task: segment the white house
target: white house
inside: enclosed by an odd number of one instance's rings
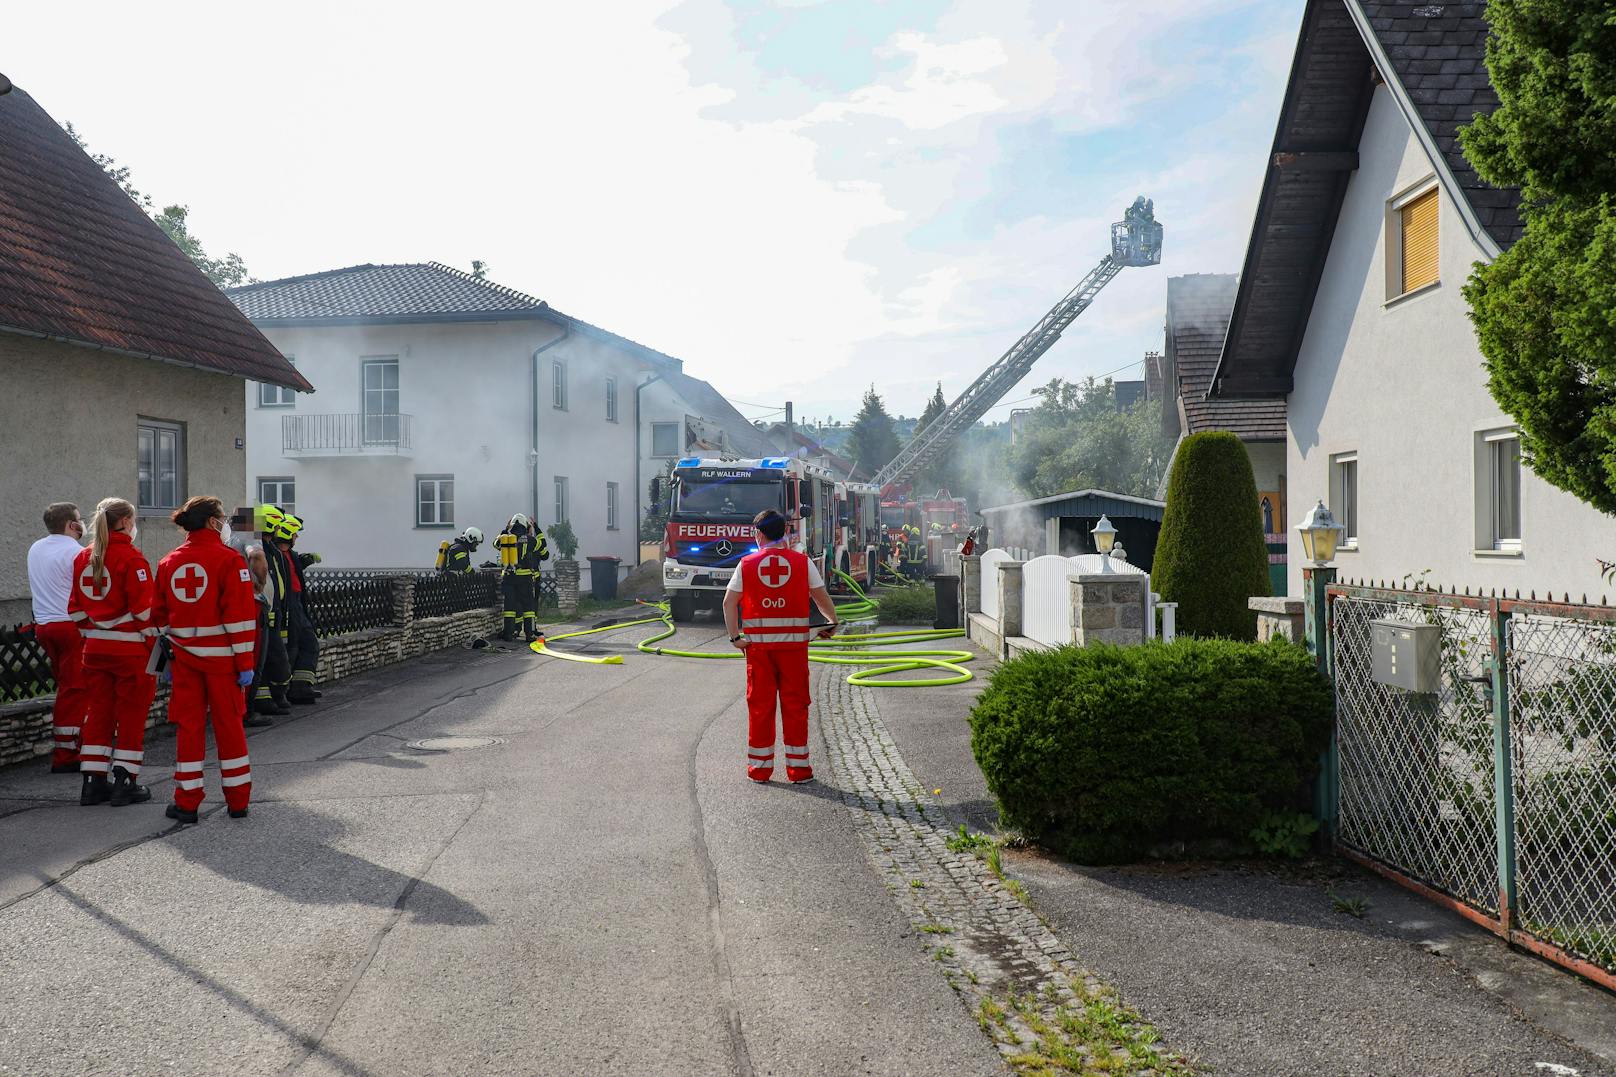
[[[1608,591],[1597,558],[1616,560],[1616,530],[1609,519],[1522,467],[1514,425],[1492,398],[1461,287],[1476,262],[1494,257],[1520,235],[1517,193],[1488,187],[1463,158],[1456,127],[1498,105],[1483,64],[1487,29],[1480,3],[1412,5],[1358,0],[1309,0],[1226,339],[1211,394],[1221,398],[1262,397],[1287,401],[1286,479],[1292,522],[1322,498],[1347,528],[1347,546],[1335,560],[1343,576],[1392,581],[1408,576],[1435,585],[1594,595]],[[1289,593],[1301,594],[1301,557],[1289,569]]]
[[[690,455],[705,456],[729,455],[744,458],[763,458],[780,453],[774,441],[761,432],[710,384],[674,369],[655,372],[641,380],[640,493],[642,513],[649,508],[648,490],[650,478],[663,474],[675,459]]]
[[[539,300],[441,264],[362,265],[232,289],[231,298],[318,390],[317,403],[270,384],[249,384],[247,471],[259,499],[291,506],[308,524],[306,546],[323,554],[327,566],[431,567],[440,541],[473,524],[492,537],[515,511],[534,515],[545,529],[567,519],[579,537],[579,557],[610,554],[631,568],[637,561],[636,527],[645,461],[654,456],[652,440],[662,421],[685,427],[692,408],[669,385],[689,389],[679,360],[562,313]]]

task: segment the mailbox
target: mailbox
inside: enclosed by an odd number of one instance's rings
[[[1436,693],[1440,688],[1441,627],[1437,625],[1392,619],[1370,621],[1372,640],[1372,677],[1378,683],[1416,693]]]

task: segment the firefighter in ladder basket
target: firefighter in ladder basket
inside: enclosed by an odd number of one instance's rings
[[[755,782],[769,782],[775,765],[776,702],[778,698],[787,779],[795,783],[813,779],[808,743],[809,680],[808,657],[812,609],[816,606],[829,623],[817,632],[821,639],[833,635],[837,626],[835,607],[816,565],[804,553],[788,548],[786,518],[771,508],[754,519],[754,540],[759,550],[742,559],[727,588],[723,605],[726,627],[732,643],[746,655],[746,693],[749,723],[746,775]]]

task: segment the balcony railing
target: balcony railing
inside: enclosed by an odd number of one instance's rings
[[[412,416],[407,414],[350,413],[346,414],[294,414],[282,416],[283,454],[290,456],[345,455],[408,455],[412,450]]]

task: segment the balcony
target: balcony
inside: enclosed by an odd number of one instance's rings
[[[386,455],[407,456],[412,454],[412,416],[407,414],[350,413],[346,414],[292,414],[282,416],[282,454],[289,457]]]

